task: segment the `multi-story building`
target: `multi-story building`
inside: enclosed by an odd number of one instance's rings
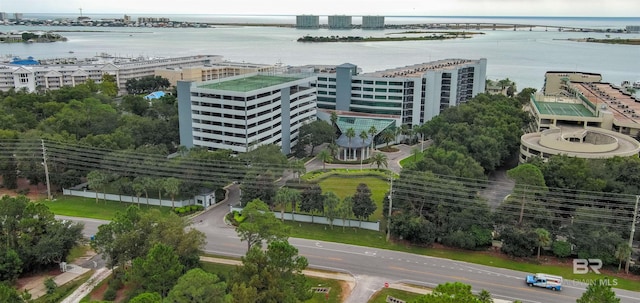
[[[316,119],[316,89],[312,85],[316,77],[292,76],[294,75],[278,76],[258,74],[250,74],[203,82],[193,82],[179,81],[177,88],[178,92],[180,136],[181,145],[186,147],[201,146],[212,150],[223,149],[238,152],[246,152],[254,146],[266,144],[276,144],[280,146],[283,153],[288,154],[297,142],[299,128],[306,123]]]
[[[532,95],[528,107],[533,117],[531,133],[521,136],[520,162],[524,163],[532,157],[540,157],[545,160],[554,155],[563,154],[576,157],[587,158],[601,158],[637,156],[640,151],[640,143],[631,136],[640,137],[640,101],[625,90],[608,83],[589,81],[600,76],[596,74],[584,73],[575,73],[577,81],[573,82],[569,77],[565,76],[556,87],[560,87],[560,91],[552,90],[553,94],[549,95],[537,94]]]
[[[8,21],[9,19],[9,14],[5,12],[0,12],[0,21]]]
[[[640,25],[627,25],[625,28],[626,32],[629,33],[640,33]]]
[[[593,83],[602,81],[602,77],[600,74],[571,71],[549,71],[545,73],[545,80],[542,92],[546,95],[557,95],[567,91],[566,84],[569,80],[572,83]]]
[[[296,28],[307,29],[315,29],[319,28],[319,16],[315,15],[300,15],[296,16]]]
[[[385,119],[394,118],[398,126],[402,124],[413,125],[420,125],[437,115],[444,109],[464,103],[476,95],[485,91],[486,67],[486,59],[473,60],[461,59],[449,59],[419,64],[369,73],[358,74],[356,65],[346,64],[338,66],[329,73],[319,73],[316,85],[318,90],[318,109],[374,115],[384,115]]]
[[[352,16],[340,15],[331,15],[333,16],[328,16],[328,27],[331,29],[351,29],[352,27]]]
[[[0,90],[6,91],[12,88],[18,90],[23,88],[30,92],[38,90],[54,90],[66,86],[73,86],[84,83],[90,79],[100,84],[103,74],[109,74],[115,77],[120,91],[126,91],[126,80],[148,76],[152,76],[157,69],[174,67],[197,66],[222,62],[222,56],[190,56],[184,57],[153,59],[136,59],[108,58],[102,61],[82,61],[75,64],[32,65],[0,64]]]
[[[362,29],[384,29],[385,25],[385,17],[383,16],[363,16],[362,19]]]
[[[276,65],[254,64],[246,63],[222,62],[222,63],[183,67],[169,67],[155,70],[155,75],[168,79],[171,84],[172,85],[176,86],[178,81],[206,81],[252,73],[271,73],[273,74],[282,73],[282,65]]]

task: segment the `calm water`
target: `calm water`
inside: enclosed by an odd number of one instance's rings
[[[624,80],[635,81],[640,80],[640,46],[619,45],[573,42],[565,39],[593,37],[605,39],[605,33],[581,33],[565,32],[539,27],[530,30],[482,30],[483,34],[465,40],[311,44],[295,42],[297,38],[307,34],[317,36],[383,36],[401,32],[402,30],[369,31],[365,30],[301,30],[290,28],[239,26],[218,26],[214,28],[133,28],[0,26],[0,32],[24,30],[66,30],[73,31],[62,33],[69,41],[44,44],[0,44],[0,55],[42,58],[65,57],[90,57],[103,52],[123,56],[138,56],[163,57],[202,54],[222,55],[229,61],[273,64],[279,62],[288,65],[354,63],[366,72],[441,59],[452,58],[488,58],[487,77],[491,79],[509,78],[515,81],[519,88],[528,87],[540,88],[543,84],[544,73],[549,70],[583,71],[601,73],[605,81],[617,84]],[[640,18],[572,18],[460,17],[386,17],[386,24],[444,23],[453,22],[509,23],[558,26],[570,26],[596,28],[622,28],[627,25],[640,25]],[[206,22],[295,23],[295,16],[237,16],[177,15],[168,17],[172,20]],[[632,38],[640,39],[640,34],[613,34],[609,37]],[[90,15],[93,19],[120,17],[104,15]],[[360,23],[357,17],[353,19],[354,24]]]

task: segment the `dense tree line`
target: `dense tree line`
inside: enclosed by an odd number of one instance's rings
[[[171,86],[170,82],[167,79],[160,76],[144,76],[146,77],[128,79],[125,85],[126,89],[129,94],[147,94],[152,92],[165,90]]]
[[[46,205],[39,203],[33,203],[23,196],[15,197],[3,196],[0,200],[0,245],[0,282],[14,282],[20,274],[38,271],[56,266],[65,261],[70,251],[82,238],[82,224],[61,220],[56,220],[53,214]]]

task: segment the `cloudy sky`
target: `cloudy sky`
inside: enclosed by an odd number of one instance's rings
[[[15,12],[30,13],[77,13],[81,7],[84,13],[89,14],[107,13],[112,14],[208,14],[279,15],[313,14],[320,15],[345,14],[356,15],[409,15],[432,16],[545,16],[638,17],[640,13],[640,0],[634,0],[394,0],[269,0],[96,0],[0,0],[0,11],[11,13]]]

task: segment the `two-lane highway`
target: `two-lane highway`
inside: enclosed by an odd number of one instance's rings
[[[496,298],[508,300],[519,300],[525,303],[573,303],[585,291],[585,286],[565,281],[562,291],[558,292],[544,289],[527,287],[523,279],[528,273],[438,258],[373,248],[335,243],[295,238],[291,238],[289,242],[299,249],[299,254],[308,258],[310,267],[351,273],[356,279],[376,277],[378,281],[397,282],[404,282],[432,287],[440,283],[457,281],[469,284],[477,291],[485,288]],[[225,225],[221,220],[228,209],[223,204],[194,219],[193,227],[203,232],[206,236],[207,242],[205,250],[210,253],[231,256],[242,256],[246,251],[246,244],[240,241],[234,228]],[[623,303],[640,302],[640,293],[615,289],[616,293]],[[95,234],[97,227],[106,221],[89,219],[69,218],[73,220],[85,222],[85,235]]]

